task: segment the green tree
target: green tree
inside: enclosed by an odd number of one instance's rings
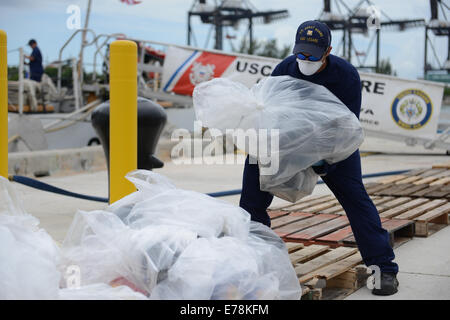
[[[8,80],[13,81],[18,81],[19,76],[18,67],[16,66],[8,66],[8,71],[7,69],[8,75]]]
[[[389,58],[387,59],[381,59],[379,67],[377,71],[377,73],[392,75],[396,76],[397,74],[395,70],[394,71],[390,62]]]
[[[238,51],[240,53],[251,54],[261,56],[283,59],[289,55],[291,50],[290,46],[287,45],[282,47],[280,50],[277,43],[277,39],[271,39],[267,41],[252,40],[252,47],[245,37],[241,41]]]
[[[72,69],[71,64],[67,63],[62,66],[61,75],[61,83],[63,87],[72,87],[73,83],[72,74]],[[45,68],[44,73],[48,75],[56,85],[57,81],[58,69],[55,67],[49,66]]]

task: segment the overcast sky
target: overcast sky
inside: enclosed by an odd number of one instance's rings
[[[125,33],[128,37],[186,45],[187,13],[193,2],[189,0],[141,0],[142,4],[128,5],[116,0],[92,0],[92,10],[88,26],[98,34]],[[69,14],[65,12],[70,5],[78,5],[81,10],[81,22],[83,26],[87,7],[88,0],[0,0],[0,28],[8,33],[8,50],[23,46],[28,54],[31,49],[25,45],[30,38],[35,38],[42,52],[45,62],[56,60],[61,47],[74,31],[67,28],[66,24]],[[424,49],[424,28],[420,27],[403,32],[385,30],[381,34],[381,57],[390,59],[398,76],[413,79],[422,76]],[[322,0],[279,0],[275,1],[261,0],[251,0],[252,4],[260,10],[278,9],[288,9],[290,14],[288,19],[281,20],[269,25],[255,25],[255,38],[260,40],[276,38],[280,45],[293,45],[296,28],[302,21],[318,18],[322,8]],[[371,0],[374,4],[393,20],[423,18],[430,20],[429,0]],[[199,19],[194,17],[192,21],[198,47],[204,47],[209,27],[200,23]],[[439,57],[443,62],[447,55],[447,38],[431,38]],[[371,34],[370,36],[355,35],[354,42],[358,51],[364,51],[368,46]],[[63,58],[78,56],[80,42],[79,38],[65,49]],[[230,29],[224,32],[225,34],[236,35],[239,40],[245,32],[246,23],[242,23],[238,30]],[[8,58],[8,65],[18,64],[18,53],[9,53]],[[333,35],[333,47],[337,49],[342,34],[336,31]],[[367,58],[367,63],[374,63],[375,47]],[[92,61],[93,49],[88,49],[85,55],[88,62]],[[355,6],[360,0],[344,0],[349,7]],[[229,42],[225,42],[225,50],[230,50]],[[429,60],[436,65],[430,51]],[[351,63],[359,64],[355,58]],[[240,41],[235,40],[235,47]],[[213,45],[212,38],[209,47]],[[450,12],[446,13],[450,18]]]

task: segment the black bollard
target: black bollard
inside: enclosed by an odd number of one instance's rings
[[[167,120],[167,115],[163,107],[145,98],[138,97],[137,103],[138,109],[138,169],[146,169],[151,170],[155,168],[162,168],[164,163],[154,155],[159,138],[162,131]],[[109,138],[110,134],[109,129],[109,100],[96,107],[92,114],[92,124],[96,132],[99,137],[104,150],[109,170]]]

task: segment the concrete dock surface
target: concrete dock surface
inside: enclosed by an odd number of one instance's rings
[[[399,293],[389,297],[377,297],[372,295],[368,289],[364,287],[352,294],[346,299],[450,299],[450,227],[447,227],[427,238],[416,238],[395,249],[396,261],[400,267],[398,278],[400,282]],[[41,225],[56,241],[62,242],[77,210],[94,210],[103,208],[108,204],[72,198],[38,190],[14,183],[21,196],[26,210],[31,214],[40,219]],[[235,164],[176,164],[172,162],[166,162],[164,168],[155,170],[171,179],[177,187],[205,193],[241,188],[243,166],[245,159],[244,155],[237,155]],[[430,167],[434,164],[449,161],[449,157],[442,154],[422,154],[374,154],[362,157],[362,164],[363,174],[410,169]],[[108,197],[108,175],[106,171],[97,172],[62,176],[51,176],[38,179],[49,184],[75,192],[96,196]],[[312,195],[330,194],[329,189],[324,185],[317,185]],[[221,198],[237,205],[239,201],[239,195]],[[271,207],[281,206],[286,201],[275,198]],[[378,178],[373,178],[366,181],[373,181]]]

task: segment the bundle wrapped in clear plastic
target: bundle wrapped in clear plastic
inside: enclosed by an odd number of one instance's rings
[[[300,299],[300,293],[299,284],[282,240],[269,228],[259,223],[252,222],[249,237],[244,241],[240,239],[230,237],[212,238],[200,238],[190,244],[183,252],[169,272],[167,279],[157,285],[151,295],[151,299],[170,299],[235,300]]]
[[[272,230],[258,223],[250,222],[249,215],[245,210],[220,200],[198,193],[178,189],[164,177],[151,171],[137,170],[126,177],[135,184],[138,191],[114,203],[104,211],[78,212],[63,245],[64,267],[74,264],[81,268],[81,286],[88,286],[97,283],[113,283],[118,279],[126,279],[140,292],[153,299],[300,299],[301,290],[283,242]]]
[[[45,230],[39,228],[39,220],[25,211],[14,187],[9,181],[0,176],[0,300],[9,299],[34,299],[38,300],[45,299],[98,299],[148,299],[145,295],[132,289],[128,286],[119,284],[112,286],[106,283],[94,283],[87,286],[83,286],[75,281],[73,288],[60,288],[67,284],[66,271],[71,270],[66,267],[80,268],[76,265],[64,266],[61,251],[57,244]],[[102,256],[92,254],[91,271],[95,272],[95,262],[105,264]],[[84,249],[91,250],[94,248],[90,246]]]
[[[165,277],[167,271],[172,265],[178,256],[190,242],[198,238],[196,233],[176,226],[160,225],[150,225],[137,229],[131,228],[123,223],[114,213],[103,211],[83,212],[79,211],[76,216],[62,247],[64,255],[63,270],[71,265],[79,266],[81,285],[91,285],[97,283],[113,283],[116,279],[124,278],[132,282],[135,287],[146,293],[151,292],[156,283]]]
[[[251,217],[245,210],[228,202],[208,196],[202,193],[180,189],[176,188],[166,177],[146,170],[137,170],[127,175],[127,179],[134,183],[138,191],[114,203],[108,210],[121,217],[125,224],[134,229],[138,229],[150,225],[167,225],[180,227],[193,232],[202,237],[216,237],[224,235],[246,239],[248,232],[248,225]]]
[[[252,145],[245,140],[235,139],[237,146],[245,151],[258,162],[260,169],[260,180],[261,190],[267,191],[286,200],[294,202],[312,192],[318,177],[310,167],[322,159],[331,164],[344,160],[358,149],[364,138],[362,128],[356,116],[335,96],[323,86],[288,76],[266,77],[250,89],[241,84],[225,78],[216,78],[196,86],[193,95],[193,102],[197,118],[202,121],[203,126],[220,129],[225,133],[229,129],[243,129],[247,136],[251,136],[248,130],[256,130],[258,141]]]
[[[246,299],[300,299],[301,288],[283,242],[271,229],[259,223],[251,222],[246,211],[234,205],[200,194],[177,189],[164,177],[151,171],[139,170],[127,176],[139,190],[115,203],[106,209],[89,212],[78,211],[60,250],[46,231],[37,228],[39,221],[24,211],[16,194],[7,180],[0,177],[0,239],[0,298],[7,299]]]
[[[8,180],[0,176],[0,300],[9,299],[58,299],[60,273],[57,267],[59,260],[59,249],[53,240],[44,230],[39,228],[39,220],[25,212],[18,197],[17,192]]]

